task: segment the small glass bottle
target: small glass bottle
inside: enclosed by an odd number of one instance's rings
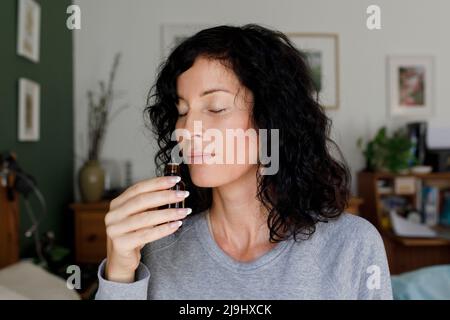
[[[175,163],[169,163],[165,166],[164,175],[167,176],[181,176],[180,168],[179,164]],[[185,191],[185,185],[183,181],[180,181],[171,188],[170,189],[170,190],[174,190],[179,191],[177,190]],[[184,198],[181,202],[168,204],[165,208],[183,208],[185,207],[184,202]]]

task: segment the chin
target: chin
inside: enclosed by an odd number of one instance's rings
[[[188,164],[191,179],[194,185],[199,186],[197,187],[212,188],[222,186],[232,182],[242,176],[245,171],[239,170],[233,165],[202,164]]]
[[[206,188],[211,187],[217,187],[228,182],[223,180],[222,174],[219,174],[220,170],[217,165],[203,164],[188,164],[191,179],[194,185]]]

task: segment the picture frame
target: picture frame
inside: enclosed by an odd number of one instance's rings
[[[40,59],[40,38],[41,16],[41,7],[35,0],[18,0],[18,17],[17,50],[17,54],[26,58],[36,63],[38,63]]]
[[[388,56],[387,60],[388,90],[388,112],[390,116],[396,118],[400,117],[404,118],[425,119],[433,114],[434,86],[434,58],[431,56]]]
[[[335,33],[308,33],[288,32],[286,34],[294,46],[306,55],[312,74],[314,85],[316,89],[316,94],[319,102],[325,109],[338,109],[340,102],[339,69],[339,36]]]
[[[40,85],[34,81],[24,78],[20,78],[18,85],[18,140],[21,142],[39,141],[40,137]]]
[[[184,40],[189,37],[202,30],[211,26],[204,24],[162,24],[161,27],[161,58],[166,59],[174,48]]]

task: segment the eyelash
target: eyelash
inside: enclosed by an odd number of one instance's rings
[[[215,110],[208,110],[211,112],[215,114],[219,114],[225,111],[226,110],[224,107],[223,109]],[[183,114],[179,114],[178,116],[179,118],[183,117],[187,115],[187,113]]]
[[[221,113],[225,111],[225,108],[221,108],[223,109],[213,110],[208,110],[211,112],[216,114]]]

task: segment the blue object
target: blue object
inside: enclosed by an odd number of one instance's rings
[[[395,276],[391,276],[393,295],[395,300],[450,300],[450,265],[437,265],[439,266],[428,267],[405,273]]]
[[[444,225],[450,226],[450,192],[446,192],[444,198],[444,203],[443,210],[441,214],[441,216],[440,223]]]

